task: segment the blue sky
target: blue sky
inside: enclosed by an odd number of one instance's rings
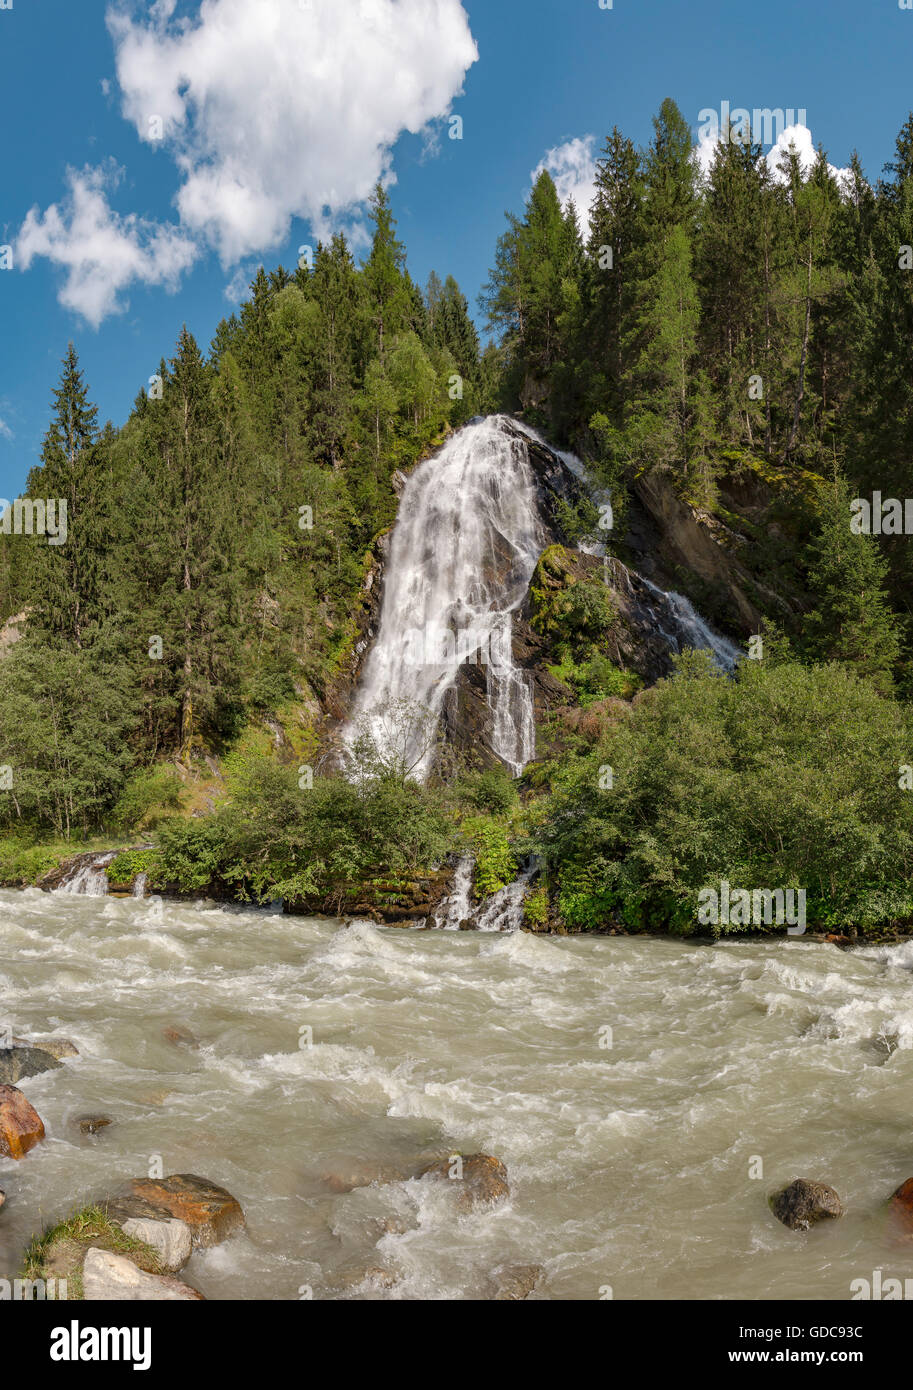
[[[101,416],[119,424],[185,321],[204,346],[257,264],[293,266],[299,249],[333,224],[358,228],[362,194],[383,168],[394,175],[393,203],[413,276],[423,284],[430,270],[455,274],[474,306],[508,208],[519,209],[534,170],[551,150],[568,147],[568,185],[586,186],[587,155],[616,123],[639,144],[649,140],[651,118],[666,95],[674,97],[697,133],[700,110],[721,105],[805,109],[809,129],[839,167],[856,147],[871,179],[879,174],[913,102],[913,15],[893,0],[772,0],[761,6],[734,6],[730,0],[617,0],[609,11],[596,0],[355,0],[115,0],[12,0],[12,9],[0,9],[0,79],[4,116],[0,161],[0,243],[13,246],[13,267],[0,275],[0,496],[16,496],[37,458],[65,345],[74,339]],[[463,117],[463,140],[449,139],[449,115]]]

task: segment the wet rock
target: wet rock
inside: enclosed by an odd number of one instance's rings
[[[36,1145],[45,1138],[45,1130],[42,1121],[21,1091],[12,1085],[0,1084],[0,1156],[20,1160]]]
[[[31,1039],[30,1045],[38,1050],[49,1053],[53,1058],[60,1060],[81,1055],[77,1047],[70,1039],[54,1037],[40,1037]]]
[[[12,1047],[0,1049],[0,1084],[13,1085],[19,1081],[51,1070],[58,1069],[63,1065],[48,1052],[31,1045],[14,1043]]]
[[[180,1026],[169,1026],[163,1029],[163,1037],[165,1041],[175,1046],[181,1046],[193,1050],[199,1049],[200,1045],[198,1040],[190,1030]]]
[[[74,1118],[73,1123],[84,1136],[95,1136],[103,1129],[111,1125],[112,1119],[104,1115],[83,1115]]]
[[[470,917],[468,917],[461,920],[459,924],[459,931],[471,931],[476,930],[477,925],[474,919]]]
[[[178,1219],[158,1220],[133,1218],[123,1222],[122,1228],[126,1234],[145,1243],[155,1251],[164,1270],[173,1274],[183,1268],[190,1258],[193,1245],[191,1229],[184,1221]]]
[[[913,1240],[913,1177],[904,1182],[894,1193],[889,1201],[888,1208],[890,1231],[893,1238],[908,1241]]]
[[[845,1213],[840,1197],[832,1188],[823,1183],[801,1179],[797,1179],[771,1198],[770,1203],[774,1215],[784,1224],[794,1230],[806,1230],[821,1220],[839,1218]]]
[[[331,1287],[339,1291],[353,1290],[366,1283],[371,1283],[381,1288],[388,1289],[394,1287],[399,1281],[399,1275],[381,1265],[359,1264],[335,1272],[328,1281]]]
[[[322,1173],[322,1180],[334,1193],[344,1194],[356,1189],[374,1185],[401,1182],[418,1175],[421,1170],[421,1165],[395,1164],[369,1160],[354,1159],[337,1161],[332,1170]]]
[[[83,1286],[85,1301],[202,1301],[204,1296],[188,1285],[170,1276],[154,1275],[141,1270],[127,1258],[93,1246],[86,1254],[83,1266]]]
[[[245,1220],[240,1204],[229,1192],[203,1178],[185,1174],[159,1179],[133,1179],[103,1203],[109,1218],[119,1224],[134,1218],[160,1220],[175,1218],[186,1223],[190,1229],[194,1247],[209,1247],[221,1243],[234,1233],[244,1228]]]
[[[461,1211],[468,1211],[487,1206],[509,1198],[510,1194],[507,1171],[503,1163],[495,1157],[480,1153],[466,1156],[455,1155],[432,1164],[423,1170],[421,1178],[435,1178],[452,1182],[458,1191],[458,1206]]]
[[[534,1291],[544,1274],[542,1265],[504,1265],[493,1271],[491,1277],[495,1290],[492,1301],[523,1301]]]
[[[4,1191],[0,1190],[0,1211],[5,1206],[6,1200],[6,1195]]]

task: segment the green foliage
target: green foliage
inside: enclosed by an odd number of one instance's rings
[[[628,700],[641,688],[642,681],[636,674],[620,669],[608,658],[597,653],[579,665],[567,654],[560,663],[547,667],[552,675],[572,687],[581,706],[585,708],[596,702],[612,697]]]
[[[504,816],[516,806],[518,801],[517,783],[505,769],[497,768],[463,774],[455,784],[454,791],[461,803],[475,810],[495,816]]]
[[[393,778],[365,778],[355,783],[342,778],[317,778],[311,788],[300,787],[297,771],[266,758],[251,757],[234,783],[231,801],[205,820],[169,822],[161,830],[159,878],[187,892],[204,891],[209,885],[229,885],[241,896],[263,901],[327,894],[380,873],[399,875],[426,871],[443,860],[455,847],[455,829],[439,792]]]
[[[161,856],[158,849],[149,849],[120,851],[106,867],[105,872],[110,884],[127,886],[140,874],[147,873],[150,887],[160,886],[161,876]]]
[[[478,898],[486,897],[498,891],[514,880],[518,867],[511,846],[508,830],[504,821],[493,816],[473,816],[464,820],[461,827],[462,833],[471,847],[476,859],[475,882],[475,893]]]
[[[534,889],[527,893],[523,905],[523,913],[524,921],[533,928],[542,928],[547,924],[549,913],[549,901],[547,889],[543,883],[539,883]]]
[[[163,819],[179,810],[181,802],[181,783],[174,769],[167,765],[161,764],[137,769],[129,778],[108,817],[110,825],[121,832],[139,829],[154,829]]]
[[[677,674],[636,705],[630,718],[611,727],[596,751],[564,767],[532,844],[559,883],[558,906],[567,923],[593,927],[618,918],[634,929],[668,927],[685,932],[697,930],[697,892],[724,880],[744,889],[806,889],[809,924],[870,928],[913,916],[913,894],[907,886],[913,866],[913,799],[899,789],[899,771],[908,761],[912,728],[907,708],[881,696],[845,666],[834,664],[805,668],[790,660],[743,663],[735,682],[718,675],[703,652],[680,658]]]

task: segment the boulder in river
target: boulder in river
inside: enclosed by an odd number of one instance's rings
[[[495,1290],[492,1301],[521,1301],[526,1299],[536,1288],[544,1273],[541,1265],[504,1265],[493,1271],[491,1277]]]
[[[802,1179],[796,1179],[770,1199],[771,1208],[775,1216],[791,1230],[807,1230],[813,1225],[823,1220],[839,1218],[845,1213],[840,1197],[834,1189],[824,1183]]]
[[[478,1153],[464,1156],[456,1154],[434,1163],[423,1170],[421,1178],[433,1178],[451,1181],[458,1190],[458,1208],[464,1212],[487,1206],[509,1198],[510,1192],[506,1167],[498,1158],[485,1154]]]
[[[182,1026],[171,1025],[163,1028],[163,1036],[164,1040],[174,1046],[183,1047],[193,1050],[199,1049],[200,1045],[199,1041],[190,1030]]]
[[[33,1038],[24,1044],[45,1052],[59,1061],[68,1058],[79,1056],[79,1051],[75,1044],[69,1039],[54,1036]],[[24,1040],[13,1039],[14,1044]]]
[[[205,1299],[203,1295],[188,1285],[170,1276],[154,1275],[141,1270],[126,1257],[93,1246],[86,1254],[82,1274],[85,1301],[196,1301]]]
[[[18,1081],[38,1075],[46,1071],[60,1068],[62,1064],[49,1052],[29,1044],[14,1041],[12,1047],[0,1049],[0,1084],[15,1085]]]
[[[84,1136],[97,1136],[101,1130],[111,1125],[112,1121],[107,1115],[81,1115],[74,1118],[73,1123]]]
[[[21,1091],[12,1085],[0,1084],[0,1156],[20,1160],[45,1137],[45,1130],[41,1119]]]
[[[890,1200],[888,1209],[892,1237],[906,1241],[913,1240],[913,1178],[906,1181],[895,1191]]]
[[[181,1270],[190,1258],[193,1244],[191,1231],[186,1222],[175,1218],[156,1220],[140,1218],[132,1218],[123,1222],[122,1228],[127,1235],[148,1245],[155,1251],[164,1270],[170,1274]]]
[[[183,1174],[160,1179],[132,1179],[102,1204],[110,1220],[121,1225],[128,1220],[136,1218],[160,1221],[175,1218],[186,1223],[190,1229],[194,1247],[210,1247],[221,1243],[245,1225],[243,1211],[237,1200],[225,1189],[195,1175]]]

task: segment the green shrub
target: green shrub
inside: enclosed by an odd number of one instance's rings
[[[492,768],[484,771],[466,774],[460,778],[455,787],[456,794],[461,801],[477,811],[497,815],[506,815],[518,802],[517,783],[504,768]]]
[[[174,768],[164,763],[139,769],[132,774],[108,817],[111,826],[120,831],[129,831],[141,828],[153,829],[167,816],[174,814],[180,808],[181,782]]]
[[[475,890],[477,897],[486,897],[498,891],[516,878],[518,867],[512,851],[506,824],[492,816],[477,816],[463,821],[462,831],[471,847],[476,859]]]
[[[680,657],[677,672],[634,706],[629,719],[610,726],[595,750],[558,770],[542,822],[533,829],[530,848],[540,855],[558,885],[558,906],[569,925],[594,926],[616,913],[633,929],[662,927],[681,932],[704,930],[697,919],[698,893],[727,880],[735,890],[805,889],[808,926],[876,928],[913,921],[913,795],[899,790],[899,769],[910,761],[913,727],[907,707],[883,696],[838,663],[807,668],[793,662],[743,662],[734,681],[720,675],[705,652]],[[721,931],[747,929],[723,923]]]

